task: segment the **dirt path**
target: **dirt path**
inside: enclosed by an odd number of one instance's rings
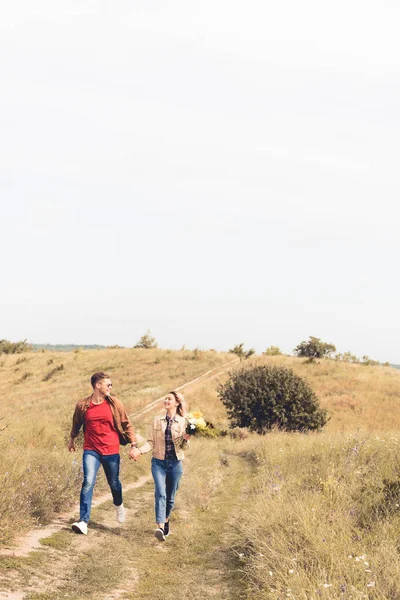
[[[221,438],[217,440],[200,440],[195,442],[197,448],[185,462],[185,471],[171,522],[171,534],[163,544],[154,538],[154,492],[152,484],[145,484],[124,494],[128,518],[122,526],[114,524],[114,512],[111,502],[100,505],[94,510],[90,536],[77,536],[68,528],[53,534],[45,547],[24,558],[13,557],[8,564],[13,566],[16,574],[9,573],[9,591],[0,594],[1,600],[61,600],[65,598],[76,600],[175,600],[177,596],[194,600],[238,600],[246,597],[240,581],[240,565],[231,541],[231,534],[234,529],[237,507],[244,499],[251,478],[252,466],[237,449],[232,451],[232,441]]]
[[[17,581],[22,579],[15,574],[15,584],[12,583],[13,577],[12,563],[5,562],[7,558],[11,560],[26,559],[37,556],[39,566],[44,554],[49,551],[51,555],[50,563],[55,562],[49,573],[42,573],[43,577],[37,579],[36,589],[40,590],[44,587],[53,587],[69,562],[69,567],[73,566],[74,560],[57,556],[58,547],[52,548],[53,541],[49,543],[50,549],[43,544],[48,540],[57,540],[57,536],[63,539],[65,544],[71,542],[71,535],[67,541],[63,538],[68,530],[70,534],[70,524],[75,516],[75,509],[58,516],[52,523],[44,527],[38,527],[30,531],[16,542],[12,547],[5,548],[0,551],[0,558],[7,567],[7,577],[0,576],[0,600],[22,600],[31,596],[25,591],[18,590],[31,588],[36,579],[34,564],[31,569],[33,575],[29,575],[30,563],[27,559],[21,568],[26,575],[25,581]],[[235,359],[208,371],[200,376],[184,384],[177,389],[181,390],[194,384],[214,378],[239,361]],[[150,480],[151,476],[144,476],[134,483],[124,486],[124,497],[143,488]],[[91,535],[92,542],[84,536],[74,536],[74,554],[84,552],[86,545],[89,549],[93,544],[94,540]],[[136,418],[145,414],[152,410],[163,398],[158,398],[130,416]],[[100,507],[111,499],[109,492],[98,497],[93,500],[93,508]],[[108,529],[105,525],[102,530],[100,524],[97,534],[96,544],[107,533]],[[106,600],[113,598],[119,598],[119,592],[114,590],[113,596],[109,595]],[[7,581],[7,586],[10,591],[2,591],[4,585]],[[32,558],[30,562],[35,562],[36,558]],[[131,578],[136,578],[131,572]],[[135,512],[138,507],[133,507]],[[51,595],[48,600],[52,600]]]

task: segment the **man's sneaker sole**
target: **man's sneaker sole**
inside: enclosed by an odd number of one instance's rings
[[[165,537],[164,532],[161,528],[159,528],[155,531],[154,536],[160,541],[165,541]]]
[[[87,524],[86,527],[81,526],[80,523],[75,523],[73,524],[72,525],[72,529],[75,533],[87,535]]]

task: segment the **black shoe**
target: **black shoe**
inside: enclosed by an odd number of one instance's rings
[[[164,530],[161,528],[157,528],[154,534],[154,536],[160,541],[165,541]]]
[[[166,521],[164,524],[164,535],[166,538],[169,534],[170,533],[169,528],[169,521]]]

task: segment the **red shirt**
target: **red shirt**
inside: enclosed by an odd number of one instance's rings
[[[85,414],[84,446],[83,450],[92,450],[102,455],[109,455],[119,453],[120,444],[118,432],[115,428],[110,406],[105,399],[101,404],[96,405],[91,402]]]

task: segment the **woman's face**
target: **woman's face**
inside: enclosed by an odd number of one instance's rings
[[[164,406],[166,410],[171,409],[175,409],[179,406],[179,402],[178,402],[173,394],[169,394],[165,397],[164,402]]]

